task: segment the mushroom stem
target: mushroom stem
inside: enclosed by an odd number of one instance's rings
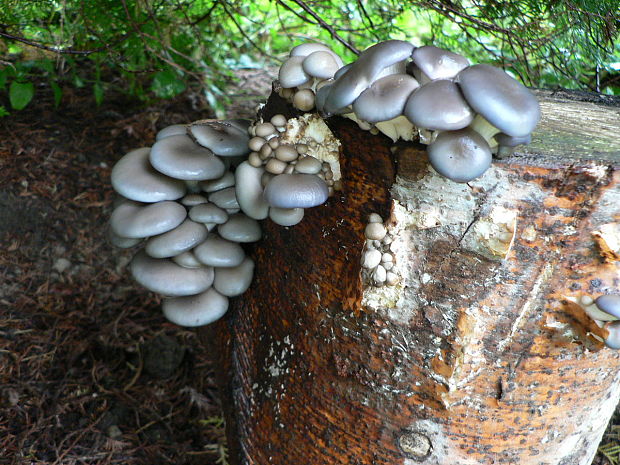
[[[395,142],[400,138],[401,139],[407,141],[415,140],[419,131],[405,116],[401,115],[390,120],[375,123],[374,126],[382,133],[391,139]],[[352,112],[341,115],[357,123],[361,129],[366,130],[370,129],[369,123],[359,119],[354,112]]]
[[[410,141],[415,139],[418,133],[417,129],[405,116],[401,115],[390,120],[376,123],[375,126],[381,132],[388,136],[395,142],[400,138],[401,140]]]
[[[191,193],[199,193],[201,192],[201,188],[199,184],[199,181],[195,180],[186,180],[185,183],[187,187],[187,190]]]
[[[490,146],[496,145],[493,140],[493,137],[501,131],[489,122],[489,121],[479,114],[477,114],[474,119],[469,128],[474,130],[484,138]]]

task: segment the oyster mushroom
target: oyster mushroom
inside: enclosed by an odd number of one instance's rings
[[[149,161],[150,149],[146,147],[131,151],[122,157],[113,167],[111,175],[111,182],[114,189],[121,195],[131,200],[150,203],[178,199],[184,196],[187,189],[185,183],[178,179],[174,179],[159,172],[152,167]]]
[[[219,319],[225,314],[228,309],[228,298],[222,295],[213,288],[209,289],[199,294],[179,297],[168,298],[163,300],[162,305],[163,314],[169,321],[180,326],[189,327],[195,327],[209,324]]]
[[[472,128],[481,134],[487,141],[496,134],[500,132],[516,137],[524,137],[531,133],[540,119],[540,108],[536,98],[529,89],[500,69],[484,64],[478,64],[466,68],[456,76],[456,81],[469,105],[478,113],[472,124]]]
[[[265,188],[263,195],[265,200],[270,206],[287,209],[296,208],[308,208],[320,205],[326,201],[329,195],[328,186],[322,179],[315,175],[301,174],[280,174],[271,179]]]
[[[489,168],[492,158],[490,147],[481,135],[471,129],[461,129],[463,130],[441,132],[433,143],[429,145],[427,150],[431,166],[440,174],[453,181],[463,183],[468,182],[480,176]]]

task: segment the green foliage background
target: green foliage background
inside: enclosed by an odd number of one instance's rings
[[[528,85],[536,87],[560,87],[620,94],[620,2],[616,0],[521,0],[517,1],[435,0],[410,1],[372,0],[331,1],[327,0],[258,0],[252,3],[230,0],[0,0],[0,49],[1,53],[0,90],[5,92],[7,105],[16,110],[22,109],[36,96],[35,77],[45,76],[56,105],[62,105],[63,88],[90,86],[95,103],[100,104],[109,90],[114,88],[143,99],[172,97],[191,87],[203,93],[214,108],[221,111],[227,103],[226,90],[235,69],[276,65],[285,58],[291,47],[304,41],[317,40],[328,44],[348,62],[355,58],[355,53],[378,41],[393,38],[408,40],[417,45],[433,44],[461,53],[475,62],[486,62],[508,70]],[[8,113],[4,107],[0,107],[0,116]]]

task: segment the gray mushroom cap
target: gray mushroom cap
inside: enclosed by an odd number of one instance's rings
[[[214,234],[210,234],[207,239],[193,250],[194,255],[198,260],[206,265],[217,267],[234,267],[239,265],[245,257],[245,253],[239,244],[222,238]]]
[[[212,288],[211,288],[199,294],[180,297],[168,298],[163,300],[162,305],[162,310],[165,317],[171,322],[180,326],[189,327],[196,327],[209,324],[219,319],[225,314],[228,309],[228,298],[222,295]]]
[[[167,296],[180,296],[197,294],[206,290],[213,284],[214,274],[213,268],[209,267],[195,268],[186,268],[179,265],[168,259],[153,258],[149,256],[142,250],[135,255],[130,264],[130,270],[135,280],[141,285],[154,292],[163,294]]]
[[[278,80],[283,88],[293,88],[304,84],[311,80],[311,76],[304,70],[302,65],[305,58],[305,56],[291,56],[282,64],[279,70]]]
[[[223,175],[226,168],[223,162],[209,150],[194,143],[188,135],[175,135],[161,139],[154,144],[151,150],[149,158],[151,164],[157,171],[174,178],[184,180],[198,180],[215,179]]]
[[[180,200],[181,204],[187,207],[191,207],[208,202],[208,199],[202,195],[198,194],[188,194]]]
[[[172,260],[177,264],[184,267],[189,268],[199,268],[204,266],[195,256],[191,250],[182,253],[173,257]]]
[[[204,203],[192,207],[189,211],[189,217],[196,222],[222,224],[228,220],[228,213],[219,207],[211,203]]]
[[[378,78],[384,69],[409,58],[414,48],[412,44],[398,40],[390,40],[373,45],[364,51],[345,73],[339,76],[330,87],[330,91],[324,106],[324,111],[329,114],[337,113],[341,109],[353,103],[358,96]]]
[[[156,135],[156,141],[173,135],[187,135],[187,130],[186,125],[182,124],[176,124],[174,125],[168,126],[159,131]]]
[[[353,64],[354,63],[350,63],[348,64],[343,66],[338,69],[334,75],[333,78],[335,80],[339,78],[343,75],[350,69]]]
[[[130,248],[138,244],[142,241],[142,238],[128,238],[120,236],[114,233],[110,227],[108,230],[108,236],[109,240],[114,246],[125,249]]]
[[[140,202],[157,202],[165,200],[175,200],[183,196],[187,190],[185,184],[180,180],[171,178],[155,170],[151,165],[149,160],[150,148],[140,148],[127,153],[117,162],[112,170],[111,177],[112,186],[117,192],[126,198]]]
[[[190,125],[189,131],[196,140],[198,144],[211,150],[214,154],[224,157],[231,157],[247,155],[250,151],[248,147],[249,137],[247,130],[241,129],[237,123],[234,124],[228,121],[207,121],[205,122],[197,122]]]
[[[110,220],[110,225],[113,233],[119,236],[127,238],[143,238],[162,234],[175,228],[181,224],[186,216],[186,210],[181,204],[171,201],[167,201],[144,205],[131,201],[125,201],[118,205],[112,213]]]
[[[598,297],[595,301],[596,306],[602,311],[608,314],[620,319],[620,294],[609,294],[607,295],[603,295]]]
[[[607,329],[609,333],[606,339],[605,338],[605,343],[609,348],[617,350],[620,349],[620,320],[616,320],[605,324],[605,329]]]
[[[262,232],[259,223],[255,220],[241,213],[237,213],[230,216],[227,222],[219,226],[218,227],[218,232],[222,237],[231,241],[243,243],[256,242],[262,237]]]
[[[235,176],[231,171],[227,171],[224,175],[217,179],[205,181],[200,181],[199,185],[202,190],[209,193],[221,190],[235,185]]]
[[[240,118],[236,118],[238,119],[231,119],[224,121],[227,123],[245,133],[248,134],[248,131],[252,124],[251,120]]]
[[[253,279],[254,266],[254,262],[251,258],[246,257],[241,264],[236,267],[226,268],[215,268],[214,272],[215,276],[213,286],[215,289],[223,295],[230,297],[241,295],[248,289]]]
[[[492,158],[489,146],[482,136],[470,129],[461,129],[463,130],[441,132],[433,143],[427,147],[429,160],[433,168],[440,174],[455,182],[468,182],[482,175],[490,166]]]
[[[403,113],[416,127],[432,130],[447,131],[465,128],[473,121],[474,115],[473,111],[462,95],[458,87],[454,82],[447,80],[435,80],[424,85],[415,91],[408,100]]]
[[[145,250],[149,256],[156,258],[166,258],[175,256],[191,249],[206,239],[208,232],[206,228],[203,224],[197,223],[187,218],[182,224],[172,230],[149,239],[146,243]]]
[[[470,106],[490,123],[502,132],[511,136],[525,136],[531,133],[540,119],[540,108],[536,98],[529,89],[500,69],[484,64],[469,66],[458,74],[456,80]]]
[[[305,57],[317,51],[323,51],[332,52],[330,48],[326,45],[321,43],[315,42],[307,42],[293,47],[290,52],[290,56],[298,56]]]
[[[327,115],[324,108],[332,85],[331,83],[323,86],[317,89],[315,96],[315,106],[318,112],[322,115]]]
[[[329,193],[327,184],[320,178],[316,175],[302,174],[280,174],[271,179],[266,186],[263,194],[266,201],[273,207],[286,208],[308,208],[320,205],[327,200]]]
[[[208,200],[213,203],[219,207],[227,210],[232,209],[236,209],[240,208],[236,196],[235,187],[227,187],[227,188],[216,191],[209,194]]]
[[[306,56],[302,63],[302,68],[308,75],[322,79],[331,79],[339,68],[339,64],[336,59],[333,53],[326,51],[316,51]]]
[[[414,50],[412,54],[412,59],[417,68],[421,71],[431,80],[452,78],[469,65],[469,60],[459,54],[433,46],[422,46]]]
[[[265,219],[268,215],[269,206],[263,198],[263,188],[261,182],[261,177],[265,171],[263,167],[257,168],[252,166],[246,161],[239,165],[235,171],[235,187],[236,197],[240,207],[243,212],[250,217],[258,220]]]
[[[353,104],[353,109],[358,118],[371,123],[390,120],[402,114],[407,100],[415,89],[419,87],[417,80],[410,76],[405,74],[393,74],[376,80],[370,87],[360,94]]]

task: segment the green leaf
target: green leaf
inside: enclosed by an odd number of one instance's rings
[[[62,89],[58,84],[54,82],[50,82],[50,85],[53,91],[54,99],[54,103],[55,107],[59,107],[62,97],[62,93],[63,95]]]
[[[158,97],[167,98],[171,98],[183,92],[186,88],[186,84],[182,81],[174,70],[170,69],[166,69],[155,74],[152,82],[151,89]]]
[[[104,89],[102,83],[98,80],[93,86],[93,91],[96,103],[99,107],[103,101],[104,93]]]
[[[29,82],[23,82],[13,81],[10,86],[9,91],[9,97],[12,108],[16,110],[20,110],[26,107],[32,99],[34,95],[34,87],[33,83]]]
[[[0,117],[2,117],[10,115],[10,114],[6,109],[4,106],[0,105]]]

